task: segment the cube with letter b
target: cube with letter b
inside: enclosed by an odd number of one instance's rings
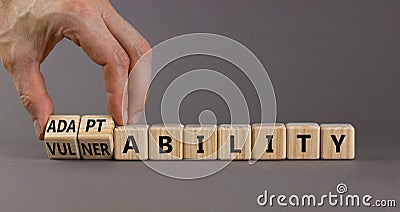
[[[171,124],[165,125],[161,124],[152,125],[149,129],[149,159],[154,160],[183,160],[183,126],[178,124]]]
[[[113,135],[115,124],[111,116],[103,115],[87,115],[82,117],[78,135],[78,139],[80,148],[81,157],[84,159],[113,159]]]
[[[354,127],[350,124],[321,124],[321,159],[355,159],[355,131]]]
[[[78,142],[77,138],[80,121],[80,116],[62,115],[51,115],[46,127],[45,136],[44,138],[47,151],[48,157],[52,159],[79,159],[80,157]]]
[[[148,125],[132,124],[134,125],[117,126],[114,131],[114,159],[119,160],[148,160]]]

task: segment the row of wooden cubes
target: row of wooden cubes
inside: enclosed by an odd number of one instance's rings
[[[195,160],[245,160],[250,159],[271,160],[294,159],[353,159],[355,155],[355,134],[354,127],[349,124],[323,124],[319,125],[315,123],[262,124],[244,125],[185,125],[151,125],[139,125],[115,126],[113,119],[109,116],[51,116],[46,128],[45,141],[47,152],[50,159],[106,159],[127,160],[180,160],[184,159]]]

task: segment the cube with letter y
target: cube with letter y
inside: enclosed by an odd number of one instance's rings
[[[68,115],[51,115],[46,127],[45,136],[44,138],[47,152],[49,158],[54,159],[79,159],[80,157],[78,142],[77,138],[80,121],[80,116]]]
[[[350,124],[321,124],[321,159],[355,159],[355,131],[354,127]]]
[[[171,124],[165,125],[161,124],[152,125],[149,129],[149,159],[154,160],[183,160],[183,126],[178,124]]]
[[[101,115],[85,115],[87,116],[82,116],[78,136],[79,145],[80,149],[81,157],[84,159],[113,159],[113,133],[115,124],[111,116]]]

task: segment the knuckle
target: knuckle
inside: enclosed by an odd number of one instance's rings
[[[74,15],[81,18],[85,18],[92,17],[96,12],[96,7],[94,6],[92,1],[82,0],[69,0],[71,1],[66,1],[66,2],[63,8],[70,12]]]
[[[140,58],[141,57],[150,51],[151,51],[151,46],[147,40],[143,39],[141,39],[141,40],[137,42],[134,44],[134,48],[138,57]]]
[[[149,91],[147,91],[147,92],[143,98],[143,99],[144,100],[135,102],[134,106],[133,106],[135,109],[135,113],[140,113],[144,112],[148,98],[149,94]]]
[[[128,69],[130,65],[130,60],[129,56],[124,49],[120,48],[120,49],[116,51],[115,56],[116,63],[120,65],[126,69]]]
[[[20,100],[25,108],[29,111],[31,111],[34,104],[34,102],[32,96],[26,93],[21,93],[20,96]]]
[[[51,102],[50,98],[47,92],[38,94],[31,91],[26,90],[26,88],[19,88],[19,97],[22,104],[28,113],[32,115],[37,115],[38,110],[45,111],[51,113],[53,112],[52,107],[48,107],[52,105],[47,103]]]
[[[137,108],[137,112],[135,113],[142,113],[144,111],[146,103],[144,100],[143,102],[139,104]]]

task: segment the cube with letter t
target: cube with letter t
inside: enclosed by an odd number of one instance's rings
[[[287,159],[320,159],[320,126],[316,123],[286,123],[287,137]]]
[[[113,159],[113,133],[115,124],[111,116],[91,115],[87,115],[82,117],[78,135],[78,139],[80,148],[81,157],[84,159]]]

